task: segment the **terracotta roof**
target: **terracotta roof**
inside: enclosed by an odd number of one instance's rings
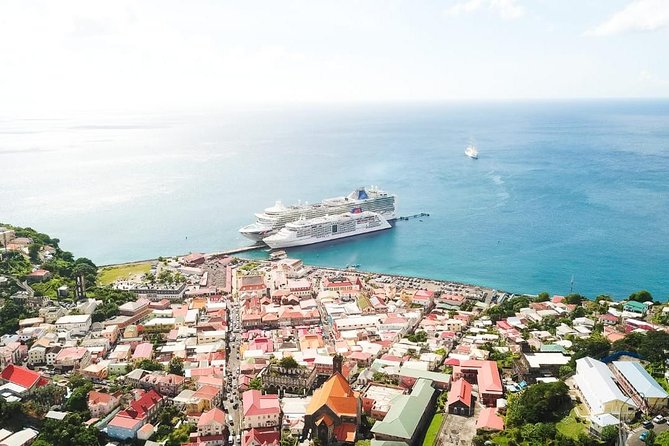
[[[499,431],[504,430],[504,422],[503,418],[496,414],[496,408],[486,408],[482,409],[476,424],[476,429],[493,430]]]
[[[351,443],[355,441],[356,433],[356,425],[353,423],[343,423],[334,429],[334,434],[336,439],[341,442],[351,442]]]
[[[458,401],[463,403],[469,407],[472,402],[471,394],[472,390],[472,385],[466,381],[462,377],[452,384],[452,386],[448,394],[447,403],[449,406],[454,403]]]
[[[252,441],[257,444],[261,446],[266,445],[278,445],[280,441],[280,434],[277,430],[273,429],[260,429],[252,428],[252,429],[244,433],[242,441],[242,446],[246,446]]]
[[[355,395],[346,379],[339,373],[335,373],[319,388],[315,391],[309,404],[306,410],[306,414],[312,415],[322,407],[326,405],[337,415],[347,415],[356,416],[358,412],[358,399]]]
[[[44,381],[39,373],[33,371],[23,367],[10,364],[2,371],[1,378],[4,380],[29,389],[36,385],[40,386]]]
[[[90,391],[88,395],[88,403],[91,404],[99,404],[97,403],[107,404],[113,400],[114,396],[110,394],[94,391]]]
[[[244,416],[251,416],[255,415],[280,413],[280,405],[278,399],[278,395],[262,395],[260,391],[256,390],[248,390],[242,394],[243,412]]]
[[[225,424],[226,415],[225,412],[218,408],[214,408],[202,414],[198,421],[197,425],[198,427],[205,426],[211,423]]]
[[[133,429],[137,424],[142,422],[141,419],[137,419],[124,416],[120,413],[110,421],[108,425],[111,426],[127,429]]]

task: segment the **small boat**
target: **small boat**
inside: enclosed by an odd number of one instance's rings
[[[275,250],[277,251],[272,251],[269,256],[270,261],[271,260],[279,260],[284,259],[288,256],[287,255],[286,251],[282,250]]]
[[[472,159],[478,159],[478,151],[474,145],[470,144],[465,150],[464,154]]]

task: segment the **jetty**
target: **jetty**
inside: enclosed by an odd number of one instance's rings
[[[425,217],[429,217],[431,215],[428,213],[422,212],[420,213],[407,216],[401,216],[396,219],[399,221],[407,221],[411,219],[413,219]]]

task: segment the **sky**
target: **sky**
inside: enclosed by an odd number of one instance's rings
[[[228,104],[536,99],[540,98],[669,97],[669,0],[336,0],[152,1],[30,1],[0,0],[0,113],[38,111],[220,107]]]

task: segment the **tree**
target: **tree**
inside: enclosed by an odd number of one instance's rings
[[[606,426],[602,429],[601,436],[601,440],[604,442],[605,446],[614,446],[617,442],[619,431],[618,427],[615,425]]]
[[[36,264],[40,261],[39,255],[41,247],[41,246],[35,243],[31,243],[28,247],[30,261]]]
[[[565,297],[565,303],[568,304],[573,304],[580,305],[582,302],[587,300],[587,298],[577,293],[573,293],[568,295]]]
[[[299,366],[296,360],[291,356],[285,356],[279,361],[279,365],[284,368],[289,369],[293,369],[298,367]]]
[[[658,446],[669,446],[669,431],[665,431],[661,433],[655,438],[655,445]]]
[[[548,292],[541,292],[534,298],[534,302],[545,302],[549,300],[550,298],[550,296]]]
[[[179,375],[183,376],[184,372],[183,360],[181,358],[175,357],[170,360],[170,361],[168,365],[168,373]]]
[[[84,424],[85,419],[78,414],[68,414],[63,421],[49,419],[45,420],[40,433],[33,445],[54,446],[60,446],[64,445],[71,446],[99,446],[99,440],[97,436],[97,430]]]
[[[628,298],[628,300],[632,301],[641,302],[652,302],[653,300],[652,296],[650,292],[646,290],[641,290],[631,294]]]
[[[611,348],[611,344],[607,339],[600,335],[593,335],[589,338],[581,339],[575,339],[573,346],[573,354],[570,363],[575,363],[576,360],[587,356],[597,359],[601,359],[608,354]]]
[[[552,383],[538,383],[529,387],[521,393],[510,397],[507,412],[507,424],[510,426],[521,426],[528,423],[542,423],[555,421],[560,416],[565,404],[569,402],[568,388],[565,383],[559,381]]]
[[[136,364],[136,368],[137,368],[149,371],[160,371],[164,370],[164,369],[163,365],[159,362],[155,360],[149,359],[143,359]]]
[[[249,389],[256,390],[261,390],[262,388],[262,379],[259,377],[255,377],[250,380],[249,385]]]

